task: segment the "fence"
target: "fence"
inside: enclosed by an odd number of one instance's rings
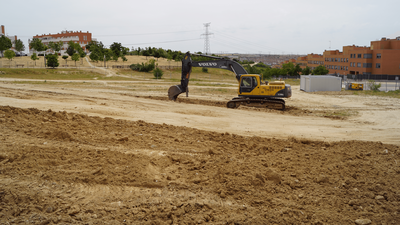
[[[336,76],[342,77],[343,80],[345,76],[348,79],[359,81],[366,80],[370,80],[381,81],[386,80],[391,81],[395,81],[397,76],[397,80],[399,80],[400,79],[400,75],[395,75],[377,74],[349,74],[347,75],[336,75]]]
[[[114,69],[130,69],[130,65],[112,65],[111,67]],[[181,69],[181,66],[157,66],[158,68],[163,69]]]
[[[354,83],[364,84],[363,85],[363,90],[370,90],[370,87],[371,81],[376,83],[374,84],[379,84],[382,86],[378,89],[381,91],[391,91],[400,90],[400,81],[398,80],[388,80],[390,79],[384,80],[378,80],[366,79],[362,80],[348,79],[345,75],[343,82],[343,84],[347,91],[349,84]]]
[[[43,58],[42,60],[32,61],[16,61],[18,60],[12,61],[8,61],[10,60],[4,61],[0,61],[0,68],[47,68],[49,67],[45,66]],[[67,60],[59,60],[59,68],[70,67],[76,68],[81,67],[89,67],[89,65],[82,60],[77,61],[77,62],[71,60],[65,61]]]

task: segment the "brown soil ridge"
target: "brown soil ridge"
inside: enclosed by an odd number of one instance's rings
[[[34,108],[24,109],[0,105],[0,223],[69,224],[190,224],[208,223],[221,224],[352,224],[359,219],[371,220],[373,224],[394,224],[400,221],[400,170],[398,165],[400,158],[400,146],[372,142],[354,141],[326,142],[292,138],[280,139],[242,136],[233,134],[204,131],[192,128],[100,117],[95,117],[62,111],[42,111]]]

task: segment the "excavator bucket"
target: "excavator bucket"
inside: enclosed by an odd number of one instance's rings
[[[175,86],[171,86],[168,91],[168,95],[169,99],[175,101],[177,98],[179,94],[183,93],[182,89],[183,89],[181,85],[173,85]]]

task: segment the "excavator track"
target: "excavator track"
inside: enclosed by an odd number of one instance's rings
[[[227,103],[227,107],[230,108],[236,108],[240,106],[241,105],[253,107],[266,108],[271,109],[282,110],[282,112],[285,108],[285,102],[283,99],[273,98],[267,98],[269,99],[263,98],[246,98],[236,97]]]

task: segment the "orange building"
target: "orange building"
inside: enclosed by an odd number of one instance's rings
[[[308,63],[307,56],[301,56],[303,57],[298,57],[295,64],[299,64],[302,69],[306,68],[306,67]]]
[[[314,69],[320,65],[323,65],[324,63],[323,55],[313,54],[308,54],[307,57],[307,66],[311,69],[313,70]]]
[[[313,69],[320,65],[324,65],[329,70],[329,74],[336,74],[343,75],[352,74],[356,75],[360,74],[367,75],[395,75],[400,76],[400,37],[393,39],[382,38],[380,41],[372,41],[370,47],[350,46],[343,46],[343,53],[338,50],[325,50],[323,55],[309,54],[305,57],[299,57],[294,64],[300,64],[301,68],[305,68],[307,66]]]
[[[41,40],[43,44],[47,45],[51,42],[57,42],[61,41],[64,43],[60,52],[62,55],[65,54],[68,47],[68,43],[69,41],[73,41],[75,43],[79,43],[82,48],[86,51],[85,46],[86,45],[91,41],[95,41],[97,39],[92,39],[92,34],[87,31],[88,32],[76,31],[77,32],[71,31],[62,31],[61,33],[53,34],[45,34],[33,36],[33,38],[37,38]],[[30,50],[30,54],[32,54],[33,53],[31,49]],[[51,50],[47,50],[46,52],[51,52]],[[29,44],[32,40],[28,40]]]

